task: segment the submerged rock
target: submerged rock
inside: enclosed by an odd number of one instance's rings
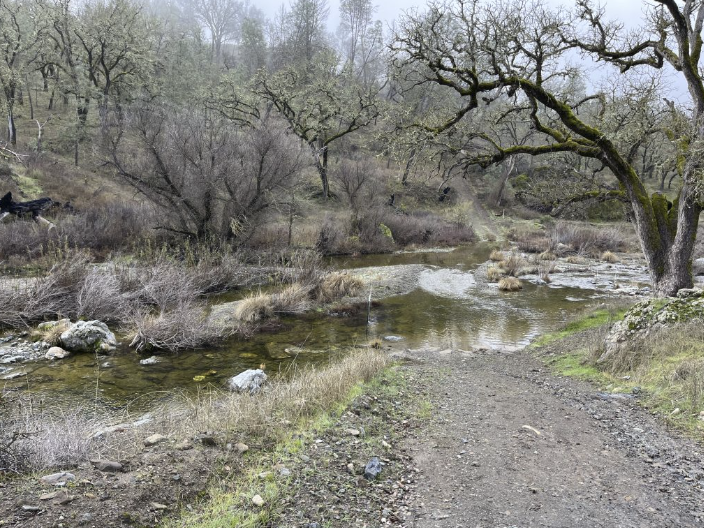
[[[262,369],[258,369],[254,370],[250,369],[243,372],[233,377],[228,380],[228,387],[232,390],[238,392],[248,392],[251,394],[256,394],[261,390],[261,386],[266,382],[267,376]]]
[[[106,324],[100,321],[95,320],[91,321],[80,321],[74,324],[60,335],[60,340],[64,348],[69,351],[76,352],[85,352],[106,351],[115,350],[117,343],[115,336],[109,329]]]
[[[160,358],[156,356],[151,356],[151,357],[144,359],[143,359],[139,361],[140,365],[146,365],[144,366],[152,365],[156,364],[160,362]]]
[[[59,359],[63,359],[68,357],[72,354],[68,351],[63,349],[64,348],[54,346],[50,348],[45,355],[45,358],[50,360]]]

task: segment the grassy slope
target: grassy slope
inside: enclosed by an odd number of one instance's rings
[[[636,345],[630,353],[634,355],[632,368],[613,371],[596,363],[595,354],[610,324],[623,317],[625,309],[614,311],[601,308],[567,324],[563,329],[543,336],[534,343],[533,349],[555,373],[584,380],[592,383],[601,390],[613,393],[629,393],[638,394],[638,402],[675,427],[691,435],[701,437],[704,427],[700,414],[704,409],[704,387],[702,383],[704,371],[704,344],[697,337],[689,337],[686,329],[672,329],[666,339],[647,349]]]

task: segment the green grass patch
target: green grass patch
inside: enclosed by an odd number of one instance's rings
[[[364,395],[377,398],[395,398],[403,395],[408,383],[398,366],[391,365],[366,383],[357,383],[343,400],[332,405],[330,409],[302,419],[291,427],[275,444],[257,451],[251,450],[245,454],[244,469],[236,474],[232,473],[227,461],[223,460],[216,472],[213,481],[202,502],[189,509],[183,509],[177,517],[165,520],[161,526],[165,528],[227,528],[231,527],[250,528],[269,526],[275,521],[277,509],[282,499],[295,491],[293,477],[283,477],[276,472],[276,465],[290,467],[305,449],[326,431],[333,428],[355,399]],[[256,506],[251,499],[258,494],[264,501],[263,506]]]
[[[619,310],[601,309],[595,310],[590,312],[584,316],[569,322],[560,330],[550,333],[543,334],[531,344],[531,348],[537,348],[565,338],[586,330],[599,327],[613,322],[622,318],[628,309],[624,308]]]

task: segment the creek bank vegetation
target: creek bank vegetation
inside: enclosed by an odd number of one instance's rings
[[[601,308],[567,325],[565,329],[553,335],[545,336],[535,344],[535,351],[559,373],[591,381],[603,390],[606,397],[637,401],[654,412],[667,422],[698,437],[704,429],[704,370],[701,326],[704,319],[704,290],[681,290],[678,298],[644,300],[630,306],[617,304],[610,308]]]
[[[148,265],[116,261],[94,265],[85,254],[72,253],[52,268],[48,274],[35,278],[17,279],[0,282],[0,301],[5,307],[0,317],[0,327],[18,330],[40,324],[30,336],[45,348],[62,345],[69,352],[85,351],[83,346],[73,346],[65,333],[71,325],[71,321],[96,320],[114,327],[130,341],[130,346],[140,352],[163,351],[172,352],[218,344],[228,337],[237,334],[247,337],[254,329],[254,323],[281,314],[299,314],[358,294],[363,282],[347,273],[323,271],[318,254],[300,252],[276,257],[269,266],[249,264],[243,255],[230,253],[210,255],[189,266],[162,255]],[[235,290],[250,288],[256,285],[278,288],[277,292],[253,294],[234,304],[233,313],[236,323],[228,325],[221,319],[210,315],[213,310],[217,311],[217,296]],[[110,342],[110,349],[115,349],[115,339],[94,338],[90,344],[96,350],[104,343]]]
[[[104,428],[106,417],[95,416],[88,408],[68,412],[16,394],[3,394],[3,425],[0,441],[0,464],[4,477],[0,510],[4,518],[26,523],[41,511],[42,519],[82,521],[105,525],[116,521],[149,523],[168,515],[172,526],[199,526],[215,516],[225,516],[239,526],[252,526],[281,512],[292,487],[291,478],[310,478],[310,467],[302,453],[322,435],[339,435],[354,441],[356,474],[348,474],[353,481],[372,455],[394,458],[382,441],[391,442],[389,422],[370,408],[386,408],[386,394],[398,402],[400,385],[380,379],[371,386],[364,385],[380,375],[395,377],[383,352],[365,349],[357,351],[319,370],[304,369],[268,383],[259,394],[234,394],[217,390],[175,397],[161,409],[140,418],[124,416],[121,425]],[[396,406],[387,406],[394,422],[406,418]],[[43,478],[16,477],[17,472],[32,471]],[[251,501],[256,494],[265,499],[260,506]],[[63,489],[54,487],[57,482],[68,483]],[[345,431],[357,427],[357,437]],[[356,442],[363,429],[365,442]]]

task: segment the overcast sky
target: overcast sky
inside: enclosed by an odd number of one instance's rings
[[[641,0],[601,0],[606,6],[606,10],[609,15],[628,23],[634,23],[640,18],[645,1]],[[389,0],[375,2],[376,8],[376,18],[389,23],[398,18],[402,12],[415,7],[422,7],[426,5],[426,0]],[[258,0],[252,3],[263,11],[268,17],[272,17],[283,2],[288,9],[290,4],[289,0]],[[335,30],[338,24],[339,0],[328,0],[330,11],[329,23],[331,30]],[[574,0],[545,0],[546,4],[555,6],[562,5],[570,7],[574,5]]]

